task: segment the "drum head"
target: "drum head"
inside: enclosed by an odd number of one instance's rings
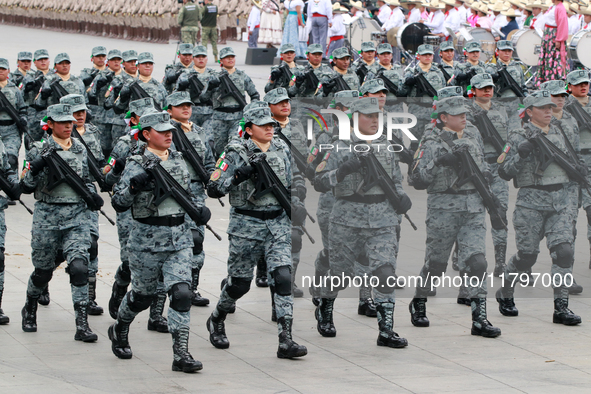
[[[405,50],[413,54],[417,52],[419,46],[424,43],[424,36],[429,35],[431,30],[425,25],[421,23],[409,23],[411,24],[406,24],[400,27],[397,32],[397,42],[398,46],[401,50]]]
[[[363,17],[354,20],[348,27],[348,31],[351,47],[360,51],[362,43],[368,41],[372,41],[372,33],[381,31],[379,24],[374,20],[370,18]],[[362,24],[365,23],[365,28],[362,29],[358,19],[362,19]]]
[[[534,66],[538,64],[539,54],[539,50],[542,41],[540,37],[536,34],[535,30],[529,29],[523,29],[516,31],[512,34],[511,41],[515,49],[514,54],[514,58],[522,62],[528,66]]]
[[[583,30],[578,32],[573,36],[569,46],[569,53],[573,61],[577,61],[587,68],[591,67],[591,51],[588,49],[591,48],[591,31]]]
[[[484,62],[490,61],[493,57],[495,52],[496,46],[496,42],[494,37],[492,33],[485,29],[481,28],[471,28],[467,29],[469,34],[472,36],[472,40],[480,42],[482,49],[480,60]],[[466,43],[468,42],[463,35],[459,35],[458,37],[456,49],[461,54],[463,53],[463,49]]]

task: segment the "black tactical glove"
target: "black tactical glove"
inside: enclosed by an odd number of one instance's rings
[[[527,140],[525,140],[518,145],[518,150],[519,156],[523,159],[527,158],[534,149],[535,148],[534,144]]]
[[[438,157],[434,160],[434,164],[437,166],[452,166],[456,164],[459,160],[455,154],[451,153],[447,153],[443,155]]]
[[[408,212],[412,206],[412,203],[410,199],[407,194],[402,194],[400,197],[400,202],[398,207],[395,211],[399,214],[402,215]]]
[[[245,181],[249,179],[254,170],[252,166],[248,165],[238,168],[234,171],[234,176],[232,180],[232,184],[234,185],[238,185]]]
[[[307,194],[307,190],[305,187],[301,186],[296,186],[298,187],[292,188],[292,194],[293,196],[298,198],[301,202],[304,202],[306,198]]]
[[[315,176],[316,170],[315,172],[315,168],[311,166],[307,166],[305,172],[305,177],[310,180],[313,180]]]
[[[96,194],[92,194],[92,198],[94,205],[93,207],[89,207],[89,209],[94,210],[92,211],[100,210],[104,204],[104,200],[101,197],[101,196],[95,193]]]
[[[224,194],[219,191],[217,187],[213,182],[209,182],[207,186],[207,195],[211,198],[215,198],[215,199],[224,197]]]
[[[101,76],[100,78],[97,78],[96,82],[96,86],[97,92],[101,90],[101,88],[105,86],[109,82],[106,78],[106,77]]]
[[[416,83],[416,78],[415,76],[411,76],[405,79],[404,85],[411,87],[415,85]]]
[[[274,82],[277,82],[281,76],[281,70],[278,68],[276,68],[272,70],[270,76],[270,80]]]
[[[136,194],[141,191],[143,190],[147,190],[151,189],[147,187],[149,182],[151,181],[150,176],[146,173],[141,173],[131,178],[130,183],[130,190],[131,194]]]
[[[119,94],[119,101],[124,103],[129,101],[129,100],[131,96],[131,91],[128,86],[126,86],[122,88]]]
[[[11,185],[10,190],[6,191],[5,192],[7,196],[9,199],[14,201],[19,200],[22,193],[22,191],[19,183],[17,182],[12,184]],[[2,174],[2,177],[7,178],[5,174]]]
[[[42,156],[39,156],[39,157],[30,162],[29,163],[30,170],[32,175],[35,176],[44,169],[47,164],[45,160]]]
[[[345,162],[337,169],[336,174],[337,182],[342,182],[345,177],[350,174],[358,171],[361,167],[360,161],[356,158],[352,158]]]
[[[122,173],[125,167],[125,160],[123,159],[118,159],[120,160],[116,160],[114,165],[112,169],[114,175],[118,175]]]
[[[199,207],[199,215],[200,219],[198,224],[196,221],[196,225],[198,225],[198,226],[207,224],[211,218],[211,212],[207,206],[203,205],[204,206]]]
[[[490,171],[483,171],[483,175],[488,185],[491,185],[494,181],[494,177]]]
[[[306,79],[305,76],[301,75],[299,76],[297,76],[296,79],[295,84],[298,89],[303,85]]]
[[[218,77],[214,76],[208,81],[208,89],[216,89],[221,83],[220,79]]]
[[[50,88],[46,88],[48,89],[42,89],[40,95],[41,93],[41,98],[45,100],[49,98],[51,96],[52,92]]]
[[[295,226],[301,226],[304,222],[306,218],[307,214],[307,212],[304,205],[300,203],[301,204],[292,204],[291,212],[292,224]]]
[[[183,78],[183,79],[178,81],[177,90],[180,91],[184,91],[188,89],[189,87],[189,82],[188,78]]]
[[[323,93],[325,97],[332,92],[335,87],[336,83],[335,79],[331,79],[322,85],[323,91]]]

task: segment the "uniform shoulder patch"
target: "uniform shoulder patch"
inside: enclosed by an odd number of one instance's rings
[[[220,178],[222,171],[220,168],[218,168],[211,174],[210,179],[212,181],[216,181]]]

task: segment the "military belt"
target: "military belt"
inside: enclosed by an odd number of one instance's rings
[[[256,218],[262,220],[269,220],[274,219],[278,217],[284,212],[283,210],[265,211],[245,210],[237,208],[234,209],[236,213]]]
[[[149,225],[160,226],[174,227],[183,224],[185,221],[185,214],[181,215],[173,215],[158,217],[135,218],[138,222]]]
[[[219,107],[214,109],[217,111],[227,113],[242,112],[242,109],[239,107]]]
[[[459,190],[449,189],[442,192],[440,193],[445,194],[449,194],[464,195],[468,195],[472,194],[477,193],[477,190],[473,189],[467,190]]]
[[[529,188],[546,191],[551,192],[560,190],[564,188],[564,184],[555,184],[551,185],[535,185],[525,186],[525,188]]]
[[[589,154],[591,153],[591,149],[581,149],[580,152],[582,154]]]
[[[374,195],[366,195],[352,194],[354,195],[338,197],[340,199],[341,199],[352,202],[369,204],[373,204],[380,203],[386,201],[386,197],[384,194]]]
[[[7,120],[0,120],[0,126],[10,126],[15,124],[15,121],[11,119]]]

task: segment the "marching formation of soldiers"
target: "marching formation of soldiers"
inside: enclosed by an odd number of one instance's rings
[[[435,48],[427,43],[418,47],[416,62],[404,70],[392,61],[392,46],[365,41],[356,62],[347,48],[335,48],[330,65],[322,62],[322,45],[308,45],[306,66],[295,64],[295,49],[290,43],[281,47],[282,63],[272,67],[263,99],[248,74],[236,67],[236,56],[231,46],[219,49],[220,70],[207,68],[207,48],[186,43],[179,45],[179,61],[166,67],[162,83],[151,77],[155,60],[150,52],[121,51],[100,46],[91,49],[93,67],[72,76],[67,52],[51,57],[46,49],[19,53],[16,69],[12,70],[7,59],[0,59],[0,186],[7,197],[0,197],[0,301],[4,287],[4,210],[24,193],[35,195],[31,245],[33,266],[22,311],[22,330],[36,333],[38,306],[50,304],[50,283],[55,269],[65,261],[70,280],[76,327],[75,340],[94,343],[98,338],[89,325],[88,315],[102,315],[103,309],[96,301],[96,276],[99,266],[98,221],[107,191],[115,211],[121,254],[107,310],[115,322],[107,331],[114,355],[124,360],[133,357],[129,327],[139,313],[149,308],[148,329],[172,334],[174,371],[195,372],[204,366],[189,353],[190,309],[210,304],[198,288],[205,260],[204,243],[209,231],[219,237],[208,224],[212,214],[205,204],[207,197],[220,200],[227,195],[230,203],[228,273],[207,324],[211,345],[224,350],[231,345],[224,329],[227,315],[235,312],[237,301],[247,293],[256,274],[256,286],[269,286],[272,303],[271,319],[278,323],[278,358],[305,357],[307,349],[292,339],[294,297],[304,296],[294,282],[309,214],[305,206],[308,191],[320,193],[316,212],[323,245],[314,262],[313,300],[319,335],[333,338],[337,333],[333,317],[336,298],[347,285],[332,287],[319,284],[322,278],[369,275],[378,282],[359,287],[359,314],[378,318],[377,346],[404,348],[409,342],[394,331],[396,260],[400,247],[401,225],[413,205],[402,184],[404,163],[409,186],[428,192],[425,258],[419,275],[422,279],[408,308],[415,327],[428,327],[427,298],[435,295],[430,280],[445,273],[450,255],[463,280],[456,302],[471,306],[472,335],[495,338],[502,332],[488,320],[487,297],[486,220],[489,215],[494,249],[494,275],[506,278],[495,296],[501,315],[518,316],[513,275],[528,278],[540,252],[539,243],[545,238],[552,259],[553,323],[576,326],[582,319],[569,309],[569,295],[584,291],[572,278],[578,209],[585,208],[591,230],[591,200],[588,173],[591,162],[591,111],[588,70],[571,71],[565,81],[547,81],[536,91],[529,91],[510,41],[500,40],[495,64],[480,62],[480,42],[467,42],[465,62],[454,61],[453,46],[439,46],[442,64],[433,63]],[[379,130],[383,113],[406,111],[416,118],[409,147],[404,142],[402,130]],[[312,140],[304,133],[305,111],[321,111],[329,106],[350,115],[326,117],[324,126],[314,127]],[[509,183],[518,189],[513,221],[518,249],[507,254]],[[20,171],[18,158],[23,137],[27,157]],[[341,121],[350,131],[349,140],[340,139]],[[10,319],[0,310],[0,325]],[[162,315],[167,297],[169,301],[167,318]]]

